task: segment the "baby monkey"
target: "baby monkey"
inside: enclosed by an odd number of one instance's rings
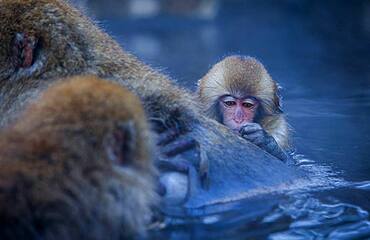
[[[288,140],[288,125],[280,106],[280,98],[278,94],[278,85],[270,76],[264,66],[255,58],[243,56],[229,56],[224,59],[213,66],[210,70],[198,83],[198,93],[202,104],[204,104],[206,114],[210,117],[223,124],[253,143],[284,162],[289,158],[285,152],[289,148]]]

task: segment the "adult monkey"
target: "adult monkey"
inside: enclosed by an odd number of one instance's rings
[[[2,0],[0,4],[0,109],[1,125],[4,126],[17,117],[27,103],[36,97],[51,83],[61,77],[86,73],[90,73],[118,82],[139,96],[150,119],[156,121],[156,131],[165,133],[161,136],[162,151],[167,155],[174,155],[180,151],[180,155],[170,159],[174,165],[191,160],[197,168],[201,169],[202,176],[208,176],[209,182],[208,190],[201,189],[195,184],[190,184],[190,191],[185,188],[187,199],[197,196],[196,201],[189,205],[194,207],[255,188],[273,186],[291,181],[301,176],[295,169],[291,169],[253,145],[229,132],[227,128],[199,114],[198,108],[193,96],[187,92],[172,84],[169,78],[138,61],[135,57],[122,50],[119,45],[78,11],[62,0]],[[201,159],[189,158],[181,151],[192,145],[191,139],[195,139],[201,147]],[[185,179],[187,169],[180,167],[185,173]],[[190,179],[195,181],[197,176]]]
[[[225,125],[240,135],[283,161],[287,161],[288,157],[285,151],[289,148],[289,141],[288,137],[289,133],[287,121],[281,109],[277,83],[271,77],[263,65],[255,58],[243,56],[229,56],[224,59],[213,66],[206,75],[199,80],[198,87],[199,85],[198,93],[200,98],[200,102],[204,104],[204,110],[208,116]]]
[[[0,239],[117,239],[132,239],[136,236],[144,234],[151,215],[151,208],[157,205],[158,197],[155,192],[155,173],[151,158],[150,134],[147,122],[139,99],[130,92],[116,84],[99,79],[93,76],[84,76],[64,80],[46,90],[41,97],[28,107],[21,118],[4,131],[0,137]]]

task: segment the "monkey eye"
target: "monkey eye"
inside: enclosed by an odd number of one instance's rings
[[[243,104],[243,107],[248,108],[253,108],[255,105],[253,103],[247,102],[243,102],[242,106]]]
[[[236,104],[236,102],[235,101],[227,100],[229,101],[224,101],[224,104],[229,107],[231,106],[235,106]]]

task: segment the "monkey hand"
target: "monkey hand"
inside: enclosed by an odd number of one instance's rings
[[[156,162],[156,166],[160,172],[160,176],[158,184],[158,192],[163,199],[164,203],[170,205],[180,205],[185,204],[187,200],[193,196],[196,196],[201,189],[208,190],[208,179],[204,179],[200,172],[199,166],[195,166],[192,162],[185,160],[175,159],[170,159],[170,160],[158,158]]]
[[[197,164],[191,163],[190,164],[195,166],[201,179],[202,185],[205,189],[209,184],[208,174],[209,162],[208,157],[206,153],[200,146],[198,142],[193,138],[179,132],[177,132],[173,129],[170,129],[165,132],[159,135],[159,139],[157,143],[161,149],[161,155],[168,158],[173,158],[180,154],[186,159],[193,159],[197,158],[199,159]],[[172,164],[172,166],[176,166],[174,171],[184,172],[180,169],[184,169],[184,162],[177,162],[180,165]],[[195,150],[196,155],[190,155],[182,154],[187,151],[191,154],[191,150]]]
[[[255,123],[249,123],[241,128],[239,132],[243,138],[251,142],[272,155],[285,162],[286,162],[288,158],[287,154],[283,151],[277,143],[275,139],[264,130],[259,124]]]
[[[177,132],[172,129],[172,131],[166,131],[159,135],[158,144],[160,148],[160,153],[157,157],[155,164],[160,173],[160,179],[158,188],[158,192],[162,197],[175,196],[180,199],[186,195],[189,196],[195,194],[195,192],[201,188],[204,189],[208,189],[209,184],[208,169],[208,157],[204,151],[195,140],[188,135]],[[187,177],[185,182],[181,175]],[[187,194],[180,194],[179,191],[185,193]]]
[[[179,89],[174,88],[171,93],[167,92],[160,96],[155,95],[145,101],[146,102],[145,107],[151,113],[149,117],[152,128],[159,136],[158,144],[161,148],[166,147],[167,155],[176,155],[196,146],[195,141],[186,136],[187,133],[192,132],[194,123],[195,125],[198,121],[198,115],[200,111],[199,106],[195,105],[192,100],[193,96],[186,94],[180,94]]]
[[[187,136],[181,136],[180,137],[181,133],[177,133],[172,129],[170,129],[164,133],[161,134],[159,140],[157,144],[161,147],[161,153],[168,157],[173,157],[184,152],[194,148],[197,146],[197,142],[194,139]]]
[[[153,125],[155,129],[154,129],[158,134],[157,144],[160,149],[162,154],[167,157],[171,158],[177,155],[194,148],[197,146],[197,142],[192,138],[187,135],[188,131],[186,128],[181,127],[176,124],[165,124],[160,121],[152,120]]]
[[[189,163],[182,161],[173,161],[159,157],[155,160],[155,165],[158,170],[159,170],[161,178],[167,172],[175,172],[180,173],[186,175],[188,175],[189,167]],[[157,192],[160,196],[164,197],[168,192],[166,184],[167,183],[160,180],[157,183]]]

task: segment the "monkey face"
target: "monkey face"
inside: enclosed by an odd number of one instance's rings
[[[258,108],[258,102],[255,98],[251,97],[240,98],[230,95],[224,95],[219,100],[219,106],[222,117],[223,124],[235,131],[239,131],[241,127],[248,123],[253,122]]]

